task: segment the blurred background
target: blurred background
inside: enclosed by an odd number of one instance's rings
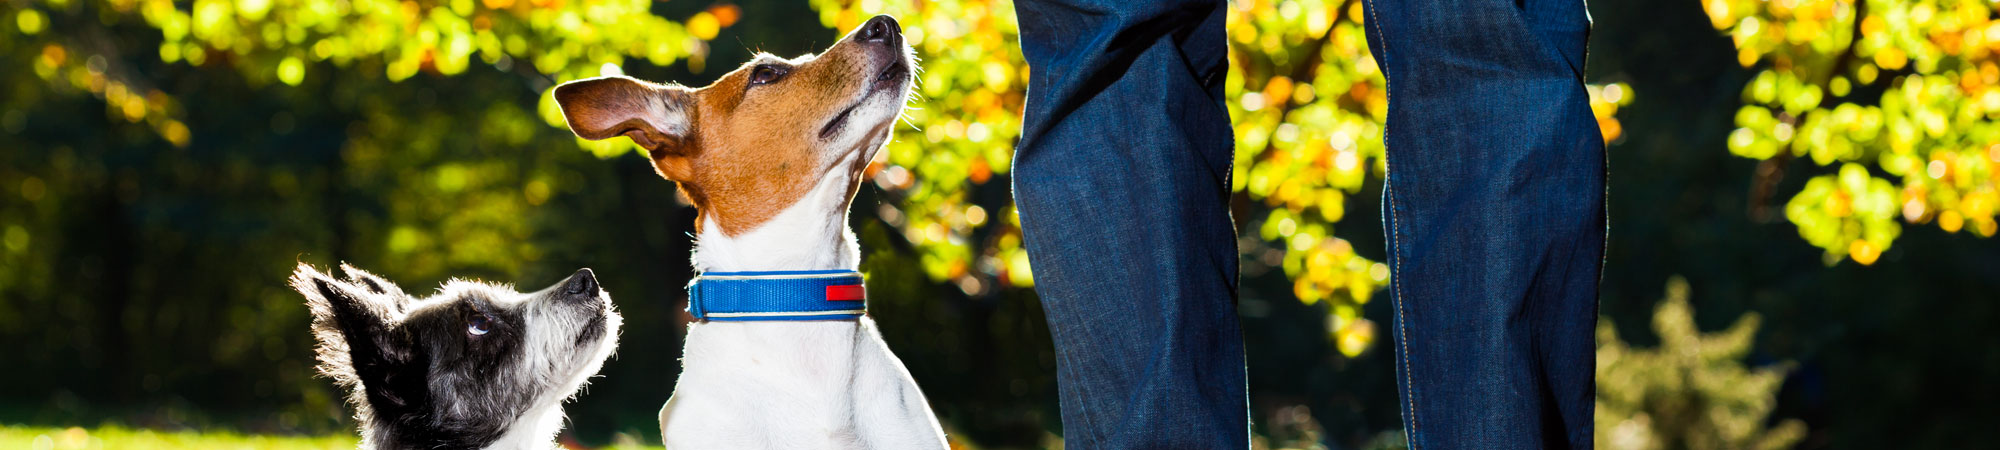
[[[558,82],[601,74],[607,62],[636,77],[702,86],[760,50],[787,56],[817,51],[874,13],[896,14],[923,61],[918,100],[854,205],[876,319],[961,448],[1060,448],[1051,348],[1007,187],[1026,81],[1008,1],[406,0],[0,0],[0,368],[0,446],[11,448],[352,448],[355,427],[331,382],[314,376],[307,310],[283,282],[295,264],[355,263],[421,293],[454,276],[542,287],[581,267],[594,268],[627,316],[621,351],[569,411],[564,443],[577,447],[658,443],[655,414],[677,375],[693,217],[627,140],[581,143],[565,129],[547,92]],[[1962,448],[1987,446],[2000,405],[2000,241],[1995,241],[2000,155],[2000,25],[1990,3],[1967,0],[1682,0],[1596,2],[1587,80],[1611,160],[1611,236],[1601,300],[1597,442],[1603,448]],[[1402,446],[1391,360],[1380,219],[1381,132],[1387,104],[1382,77],[1365,44],[1359,0],[1242,0],[1230,4],[1228,103],[1236,131],[1235,204],[1254,429],[1258,448],[1396,448]]]

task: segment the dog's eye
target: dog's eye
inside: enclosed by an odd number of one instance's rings
[[[477,336],[487,334],[490,330],[491,321],[489,317],[483,314],[475,314],[467,318],[467,332],[471,335]]]
[[[750,85],[762,85],[772,83],[781,79],[788,74],[789,69],[780,66],[768,65],[760,65],[752,69],[748,80]]]

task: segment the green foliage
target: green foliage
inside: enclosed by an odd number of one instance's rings
[[[1253,245],[1243,245],[1247,264],[1262,264],[1262,254],[1282,253],[1282,258],[1272,258],[1293,283],[1292,295],[1305,304],[1328,303],[1329,329],[1340,353],[1350,357],[1359,355],[1375,340],[1376,326],[1359,311],[1390,278],[1389,266],[1358,255],[1350,242],[1335,236],[1335,229],[1352,207],[1373,207],[1373,197],[1351,205],[1367,179],[1380,179],[1388,170],[1381,138],[1390,100],[1382,72],[1367,48],[1362,4],[1358,1],[1284,0],[1232,1],[1228,21],[1232,66],[1226,86],[1226,100],[1235,130],[1236,147],[1232,188],[1245,196],[1252,206],[1248,215]],[[1634,100],[1627,85],[1588,86],[1593,110],[1608,141],[1621,137],[1615,112]]]
[[[103,98],[112,115],[147,125],[176,146],[186,147],[192,135],[182,119],[185,105],[175,94],[144,75],[154,62],[198,67],[213,63],[232,67],[254,86],[276,82],[297,86],[315,71],[362,71],[400,82],[421,72],[449,76],[465,72],[475,59],[506,71],[521,62],[535,73],[563,80],[595,75],[599,65],[635,57],[663,66],[686,58],[698,70],[708,49],[704,40],[712,38],[722,23],[712,11],[697,14],[689,27],[648,13],[651,1],[635,0],[592,2],[557,0],[454,0],[429,4],[391,0],[205,0],[179,4],[169,0],[54,0],[38,3],[12,2],[0,6],[0,17],[13,17],[15,26],[0,45],[39,50],[15,61],[45,79]],[[105,29],[145,25],[158,33],[155,57],[131,60],[153,51],[122,48],[78,27]],[[735,8],[718,11],[734,22]]]
[[[1253,1],[1232,3],[1228,20],[1233,67],[1225,85],[1236,145],[1232,190],[1246,194],[1253,207],[1247,217],[1256,238],[1242,250],[1251,255],[1283,254],[1277,265],[1293,282],[1292,294],[1305,304],[1328,303],[1330,331],[1343,355],[1356,356],[1375,339],[1375,325],[1360,316],[1360,307],[1389,279],[1389,266],[1358,256],[1350,243],[1333,235],[1335,225],[1346,216],[1349,197],[1361,190],[1364,179],[1384,173],[1381,138],[1388,102],[1382,74],[1367,49],[1360,2],[1290,1]]]
[[[334,96],[335,108],[363,117],[347,130],[343,154],[352,164],[344,180],[301,180],[294,174],[278,174],[267,182],[282,194],[298,191],[302,182],[331,181],[370,185],[410,194],[390,196],[389,216],[408,218],[379,224],[393,229],[383,244],[391,255],[410,258],[419,276],[435,276],[447,262],[495,265],[508,272],[512,261],[533,260],[541,250],[518,242],[529,230],[517,218],[569,184],[581,183],[573,174],[531,169],[503,159],[429,165],[422,156],[437,156],[441,147],[523,147],[544,130],[534,128],[534,114],[509,101],[486,101],[484,95],[446,100],[468,103],[475,116],[468,121],[458,110],[410,109],[412,99],[362,95],[422,73],[442,78],[462,75],[475,62],[528,78],[547,90],[553,80],[597,76],[600,66],[637,58],[661,66],[685,59],[699,71],[710,39],[740,13],[726,4],[694,15],[687,26],[650,14],[648,1],[575,2],[563,0],[457,0],[429,3],[388,0],[201,0],[190,4],[161,0],[55,0],[41,3],[0,3],[0,17],[12,17],[13,29],[0,34],[7,61],[27,68],[50,85],[0,103],[15,115],[48,96],[86,95],[102,100],[110,118],[147,127],[174,147],[188,147],[193,139],[184,95],[155,75],[173,65],[233,69],[249,87],[300,86]],[[7,241],[26,247],[38,230],[16,224]],[[271,125],[287,133],[298,126],[299,114],[280,112]],[[585,146],[607,156],[622,153],[630,146],[589,142]],[[149,26],[142,44],[107,36]],[[558,127],[563,123],[544,93],[540,114]],[[312,91],[292,91],[301,101],[311,101]],[[28,178],[46,190],[48,180]]]
[[[919,96],[904,115],[909,127],[898,127],[883,157],[870,167],[870,176],[886,197],[878,216],[899,231],[919,251],[922,268],[932,279],[953,282],[970,295],[995,294],[995,287],[1032,287],[1032,272],[1020,240],[1019,221],[1010,199],[975,201],[979,192],[1006,193],[1013,146],[1018,136],[1028,73],[1020,51],[1011,1],[963,0],[901,2],[813,0],[822,23],[844,33],[877,14],[891,14],[901,19],[907,40],[921,60],[917,88]]]
[[[1805,424],[1790,418],[1768,429],[1764,422],[1776,403],[1775,396],[1787,369],[1782,367],[1745,368],[1740,360],[1749,353],[1760,319],[1754,312],[1743,316],[1725,331],[1704,334],[1696,329],[1688,299],[1689,285],[1679,276],[1669,281],[1666,298],[1655,308],[1652,325],[1661,345],[1652,349],[1634,349],[1619,339],[1609,320],[1601,320],[1598,328],[1596,424],[1595,444],[1600,448],[1626,450],[1682,449],[1767,449],[1790,448],[1805,436]]]
[[[282,284],[289,267],[301,261],[324,266],[348,260],[405,283],[412,293],[426,292],[448,276],[476,277],[533,286],[591,264],[626,301],[627,314],[671,314],[673,290],[640,289],[653,272],[685,273],[680,266],[645,270],[667,251],[671,227],[633,227],[635,223],[669,224],[671,186],[648,174],[571,150],[577,139],[545,122],[536,107],[556,80],[595,74],[604,63],[700,64],[708,44],[739,12],[726,4],[692,14],[686,27],[655,14],[647,1],[496,0],[432,2],[317,0],[169,1],[59,0],[0,2],[0,149],[0,268],[0,338],[14,350],[0,354],[0,366],[34,368],[0,375],[9,419],[68,424],[103,416],[140,417],[146,426],[187,427],[227,422],[247,429],[320,432],[338,427],[347,415],[330,383],[313,377],[308,319],[299,297]],[[619,411],[656,410],[658,399],[613,395],[584,402],[650,404],[627,409],[585,408],[573,414],[595,433],[655,426],[612,421]],[[626,334],[673,346],[679,330],[661,327]],[[607,365],[606,373],[674,367],[664,355],[650,367]]]
[[[1966,229],[1983,238],[1996,234],[2000,199],[1995,167],[2000,164],[2000,127],[1993,120],[2000,112],[2000,25],[1990,3],[1965,0],[1799,0],[1795,1],[1707,0],[1703,4],[1715,29],[1727,32],[1738,49],[1738,64],[1760,69],[1746,88],[1727,147],[1735,155],[1764,161],[1758,176],[1776,181],[1791,158],[1809,159],[1816,166],[1838,170],[1816,175],[1784,207],[1785,214],[1809,243],[1825,249],[1829,265],[1848,258],[1865,265],[1874,263],[1901,233],[1901,223],[1933,223],[1949,233]]]

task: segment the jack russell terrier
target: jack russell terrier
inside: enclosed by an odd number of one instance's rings
[[[668,449],[897,449],[946,448],[946,440],[924,397],[902,363],[888,349],[866,311],[856,238],[848,227],[848,210],[868,164],[886,143],[912,88],[913,55],[893,17],[874,17],[821,54],[785,59],[764,53],[704,88],[661,85],[617,75],[563,83],[553,93],[573,133],[593,141],[625,135],[647,151],[654,167],[698,208],[695,267],[701,274],[689,286],[689,311],[698,321],[687,328],[681,376],[659,417]]]

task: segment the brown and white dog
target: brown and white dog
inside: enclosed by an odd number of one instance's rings
[[[579,80],[559,86],[554,94],[573,133],[594,140],[625,136],[647,150],[656,172],[677,184],[699,211],[694,266],[701,272],[856,270],[860,261],[856,239],[847,225],[848,209],[867,165],[887,141],[911,90],[914,59],[893,17],[875,17],[820,54],[785,59],[764,53],[704,88],[657,84],[620,76]],[[660,415],[665,444],[669,449],[945,448],[946,441],[923,396],[901,362],[887,349],[871,319],[864,316],[854,320],[702,322],[689,325],[680,380]]]

